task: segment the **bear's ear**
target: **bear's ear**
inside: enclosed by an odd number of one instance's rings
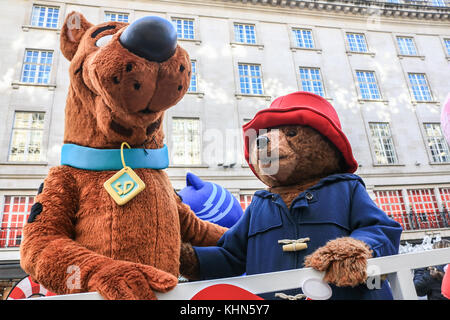
[[[92,26],[81,13],[73,11],[66,18],[63,26],[61,31],[60,48],[64,56],[70,61],[71,61],[75,54],[77,50],[82,37],[86,31]]]

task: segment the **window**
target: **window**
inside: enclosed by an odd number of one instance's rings
[[[31,26],[47,28],[58,28],[59,14],[59,7],[44,6],[38,5],[33,5],[31,21]]]
[[[197,92],[197,63],[195,60],[191,60],[191,78],[190,85],[188,89],[188,92]]]
[[[250,24],[234,23],[234,29],[235,41],[239,43],[254,44],[256,44],[256,40],[255,25]]]
[[[436,218],[441,218],[436,214],[438,211],[438,207],[435,195],[433,189],[416,189],[412,190],[407,190],[409,202],[411,207],[412,211],[417,214],[415,218],[417,226],[420,229],[435,228],[439,227]]]
[[[240,195],[240,204],[243,210],[245,211],[246,209],[250,204],[252,200],[252,195]]]
[[[42,155],[43,127],[44,129],[44,112],[38,112],[34,113],[30,112],[16,112],[15,115],[10,147],[9,157],[9,161],[41,161]]]
[[[21,78],[21,81],[25,83],[44,84],[48,84],[50,80],[51,66],[52,68],[53,51],[31,50],[26,50]]]
[[[444,39],[444,43],[446,51],[447,56],[450,56],[450,39]]]
[[[400,54],[403,55],[417,55],[417,51],[412,37],[397,37],[397,42]]]
[[[302,90],[314,93],[323,97],[324,95],[324,90],[321,76],[320,69],[318,68],[312,68],[300,67],[299,69],[300,73],[300,77],[301,87]]]
[[[302,48],[306,48],[311,49],[315,47],[313,39],[312,30],[305,29],[293,28],[292,31],[295,41],[296,48],[297,47]]]
[[[23,227],[28,218],[32,206],[34,202],[34,196],[5,196],[3,209],[1,217],[0,238],[0,248],[13,247],[19,247],[21,242],[22,232]]]
[[[417,101],[432,101],[431,91],[430,90],[425,74],[415,73],[408,73],[408,78],[410,83],[414,98]]]
[[[367,53],[368,51],[366,40],[364,34],[354,33],[347,33],[346,35],[348,43],[348,46],[351,52]]]
[[[260,65],[252,64],[238,64],[239,77],[240,89],[240,93],[245,94],[250,94],[263,95],[263,87],[261,69]]]
[[[201,164],[200,120],[191,118],[173,118],[173,125],[172,139],[173,143],[173,159],[172,163],[176,165],[190,165]]]
[[[388,191],[375,191],[375,202],[379,208],[385,212],[389,217],[401,224],[404,230],[410,230],[412,227],[408,218],[406,209],[403,197],[401,190],[392,190]]]
[[[444,0],[431,0],[431,4],[432,6],[436,6],[445,7],[446,5]]]
[[[449,148],[445,139],[442,133],[440,123],[424,123],[425,133],[426,133],[427,145],[431,154],[433,163],[445,163],[450,162]]]
[[[438,208],[436,198],[432,189],[416,189],[412,190],[407,190],[408,194],[408,198],[410,203],[411,208],[414,212],[421,213],[427,213],[425,212],[434,213]]]
[[[450,188],[439,188],[439,192],[441,197],[442,204],[444,208],[444,210],[449,211],[450,209]]]
[[[395,152],[393,140],[391,135],[389,123],[369,123],[370,132],[374,148],[376,159],[376,164],[394,164],[398,162],[397,157]]]
[[[437,197],[441,196],[443,200],[443,205],[447,205],[445,199],[448,199],[448,188],[441,188],[439,191],[440,195],[435,193],[433,189],[413,189],[407,190],[408,198],[413,215],[414,223],[417,229],[443,228],[448,226],[448,213],[446,216],[443,212],[439,212],[439,207],[437,201]]]
[[[128,23],[129,21],[129,14],[125,13],[109,12],[105,12],[105,21],[123,22]]]
[[[187,19],[173,18],[172,21],[177,31],[177,35],[178,39],[185,39],[192,40],[195,38],[194,27],[194,20],[192,19]]]
[[[381,95],[378,87],[374,72],[370,71],[356,71],[357,80],[358,82],[358,86],[360,90],[361,97],[362,99],[371,100],[377,100],[381,99]]]

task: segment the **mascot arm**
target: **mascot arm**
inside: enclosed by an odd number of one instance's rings
[[[374,257],[393,254],[397,253],[400,240],[401,228],[399,224],[390,218],[376,206],[367,193],[363,185],[358,182],[353,191],[350,218],[351,226],[353,230],[349,237],[343,237],[329,241],[326,245],[318,249],[313,253],[305,258],[305,266],[314,268],[320,271],[326,271],[324,281],[336,284],[338,286],[355,286],[359,284],[364,283],[367,278],[367,259]]]
[[[191,280],[198,280],[200,276],[199,273],[199,262],[192,245],[199,246],[215,246],[227,229],[216,224],[205,221],[198,218],[188,205],[185,204],[177,197],[178,212],[179,214],[182,243],[180,253],[180,274]]]
[[[21,245],[21,266],[29,274],[48,289],[56,293],[69,293],[74,289],[67,285],[72,272],[76,272],[79,276],[73,286],[86,290],[88,278],[82,277],[91,273],[93,269],[103,264],[107,258],[96,254],[92,252],[73,241],[74,233],[73,220],[77,209],[78,197],[73,179],[63,166],[51,169],[44,183],[44,189],[37,197],[29,219],[23,230],[24,240]]]
[[[227,230],[227,228],[222,227],[216,224],[202,220],[203,219],[198,218],[188,205],[182,203],[179,198],[177,201],[180,224],[180,227],[182,242],[186,242],[190,243],[195,246],[215,246],[220,238]]]
[[[117,260],[98,254],[84,247],[73,240],[75,231],[73,223],[78,206],[78,192],[74,179],[65,167],[56,167],[51,169],[45,182],[42,193],[37,196],[35,205],[28,221],[23,230],[24,240],[21,245],[21,267],[47,289],[58,294],[64,294],[91,291],[98,291],[105,299],[156,299],[153,290],[165,292],[177,284],[177,278],[150,266],[125,261]]]

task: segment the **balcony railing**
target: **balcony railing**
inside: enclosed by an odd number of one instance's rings
[[[0,248],[6,248],[19,247],[21,243],[22,237],[22,231],[23,227],[7,227],[5,228],[0,228]]]
[[[435,229],[446,228],[450,227],[450,213],[446,210],[442,211],[424,212],[416,212],[412,211],[402,214],[388,215],[393,219],[400,223],[402,226],[404,231],[413,230],[420,230]]]

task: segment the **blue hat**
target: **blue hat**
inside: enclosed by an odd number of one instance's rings
[[[215,223],[224,227],[230,228],[239,220],[243,213],[243,211],[238,201],[229,191],[217,184],[204,181],[192,173],[187,173],[186,178],[186,182],[187,186],[178,192],[184,203],[190,206],[197,216],[203,220]]]

